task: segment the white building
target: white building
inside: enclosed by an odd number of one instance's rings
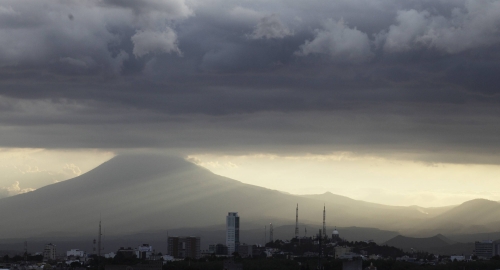
[[[461,256],[453,255],[451,257],[450,255],[450,260],[453,261],[465,261],[465,256],[459,255]]]
[[[341,240],[338,230],[337,231],[336,227],[332,233],[332,241],[337,242],[339,242]]]
[[[77,249],[71,249],[71,250],[66,252],[67,256],[68,257],[72,257],[70,256],[77,257],[83,258],[85,256],[85,252],[81,250]]]
[[[227,217],[226,218],[226,245],[228,248],[228,255],[232,255],[234,252],[238,250],[239,242],[239,226],[240,222],[239,217],[237,212],[229,212]]]
[[[117,255],[113,252],[111,252],[103,255],[105,256],[103,257],[108,258],[113,258]]]
[[[137,258],[142,259],[148,259],[154,252],[153,247],[148,244],[142,244],[142,245],[138,247],[135,251]]]
[[[162,257],[164,261],[173,261],[175,260],[173,256],[167,255],[163,255]]]

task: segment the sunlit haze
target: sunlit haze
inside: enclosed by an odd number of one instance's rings
[[[76,150],[56,150],[19,148],[0,148],[0,176],[0,198],[16,195],[37,189],[44,186],[73,178],[82,174],[108,160],[114,156],[113,152],[86,149]]]
[[[395,160],[366,156],[357,156],[351,153],[337,153],[330,155],[280,156],[270,155],[228,156],[206,155],[194,155],[188,159],[208,169],[217,174],[239,180],[246,183],[265,187],[295,194],[317,194],[328,192],[366,201],[391,205],[417,205],[427,207],[454,205],[476,198],[483,198],[493,200],[500,200],[500,183],[497,178],[500,173],[500,166],[488,165],[449,164],[443,163],[433,164],[404,160]]]

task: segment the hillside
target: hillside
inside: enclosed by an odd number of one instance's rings
[[[499,230],[500,224],[500,205],[498,202],[482,199],[476,199],[474,200],[468,201],[449,210],[441,214],[431,218],[416,226],[423,233],[432,234],[446,231],[447,234],[472,234],[496,232]]]
[[[329,202],[341,205],[347,208],[352,209],[356,208],[361,209],[367,208],[372,209],[376,209],[384,211],[389,210],[392,214],[398,213],[398,215],[411,217],[412,216],[421,218],[426,220],[444,213],[454,208],[456,206],[434,207],[406,206],[393,206],[374,203],[358,200],[352,199],[348,197],[343,196],[334,194],[330,192],[327,192],[323,194],[301,195],[303,197],[320,200],[325,202]]]
[[[432,237],[424,238],[416,238],[399,235],[385,242],[386,245],[397,247],[407,251],[414,250],[426,250],[436,248],[440,248],[448,246],[454,243],[442,235],[436,235]]]
[[[422,238],[418,238],[410,237],[399,235],[391,239],[384,243],[389,246],[393,246],[404,250],[408,252],[414,251],[415,252],[427,252],[431,253],[444,255],[463,254],[472,254],[474,247],[474,243],[460,243],[450,239],[443,235],[439,234],[432,237]]]

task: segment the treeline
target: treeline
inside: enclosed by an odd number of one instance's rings
[[[15,255],[11,257],[9,255],[5,255],[1,257],[0,258],[0,262],[5,263],[14,263],[21,262],[25,261],[25,260],[24,256],[19,255]],[[43,260],[43,255],[28,255],[27,258],[28,261],[33,262],[42,262]]]

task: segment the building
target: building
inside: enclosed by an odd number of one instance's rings
[[[137,258],[142,259],[149,259],[149,258],[154,252],[153,247],[148,244],[142,244],[142,245],[138,247],[135,251]]]
[[[346,259],[350,260],[360,258],[361,258],[363,257],[359,254],[351,252],[348,252],[346,253],[335,257],[338,259],[342,259],[342,260]]]
[[[209,251],[211,254],[220,255],[226,255],[228,254],[228,250],[227,246],[224,245],[219,243],[220,244],[213,244],[209,245]]]
[[[338,258],[342,257],[351,252],[351,248],[349,247],[338,246],[334,248],[335,255],[334,253],[334,255],[336,259],[340,259]]]
[[[232,255],[234,252],[238,250],[239,242],[239,226],[240,222],[239,217],[237,212],[229,212],[226,218],[226,245],[228,248],[228,255]]]
[[[192,258],[197,259],[201,258],[200,241],[200,237],[189,236],[191,237],[168,237],[168,255],[172,256],[175,258]]]
[[[135,251],[130,247],[126,248],[122,247],[120,247],[117,252],[115,256],[115,257],[123,259],[135,258],[136,256]]]
[[[43,251],[43,261],[55,260],[56,258],[56,246],[51,243],[50,243],[46,245]]]
[[[113,252],[111,252],[103,255],[105,256],[103,257],[107,258],[111,258],[111,259],[115,257],[117,255]]]
[[[243,244],[238,246],[238,253],[242,258],[253,257],[253,247],[254,246],[250,245]]]
[[[484,241],[480,242],[476,241],[475,244],[475,250],[474,252],[477,257],[483,259],[489,259],[494,256],[498,254],[498,244],[496,244],[492,241]]]
[[[69,257],[80,258],[85,256],[85,252],[81,250],[77,249],[71,249],[71,250],[66,252],[67,257]]]
[[[335,228],[332,234],[332,242],[337,242],[341,241],[341,240],[338,230]]]
[[[450,260],[453,261],[465,261],[465,259],[466,261],[465,256],[461,255],[452,255],[451,257],[450,255]]]

